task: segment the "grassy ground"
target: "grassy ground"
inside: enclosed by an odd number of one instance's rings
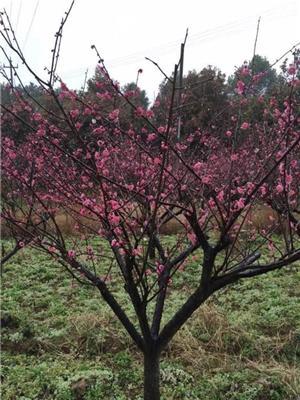
[[[2,281],[2,318],[4,325],[2,332],[2,400],[48,399],[52,400],[141,399],[142,359],[123,329],[94,289],[77,285],[62,268],[44,255],[27,248],[20,252],[6,265]],[[162,399],[236,400],[295,400],[300,398],[300,273],[293,268],[285,270],[236,284],[215,295],[195,313],[189,322],[176,336],[162,357]],[[182,294],[194,284],[193,265],[185,271],[185,278],[174,282],[174,293],[169,303],[166,318],[172,315],[182,298]],[[121,300],[125,295],[120,291],[118,295]]]

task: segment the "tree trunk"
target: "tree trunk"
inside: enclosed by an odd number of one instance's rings
[[[160,379],[159,354],[154,353],[148,353],[144,354],[144,400],[160,400]]]
[[[150,243],[149,246],[149,258],[152,260],[156,259],[155,258],[155,247],[154,243]]]

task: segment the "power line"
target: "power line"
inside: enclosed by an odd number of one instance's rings
[[[248,27],[253,25],[254,17],[249,17],[243,20],[236,21],[211,29],[206,30],[192,35],[188,42],[186,43],[186,47],[192,47],[200,43],[208,42],[213,40],[221,35],[227,35]],[[160,55],[165,55],[178,50],[178,41],[172,41],[160,46],[154,47],[150,50],[141,51],[127,55],[127,56],[115,58],[116,59],[107,60],[107,63],[111,69],[126,65],[130,65],[139,61],[144,61],[144,56],[147,51],[154,51],[156,57]],[[79,68],[71,71],[66,71],[65,73],[67,77],[71,77],[73,78],[80,75],[84,70],[84,68]]]
[[[257,16],[250,16],[242,19],[233,21],[226,24],[221,25],[190,35],[188,43],[185,45],[189,48],[198,45],[198,44],[212,41],[221,36],[227,35],[244,30],[253,25],[257,20]],[[171,41],[161,45],[144,50],[141,50],[134,53],[108,60],[107,61],[108,66],[112,69],[138,62],[144,61],[144,57],[149,52],[153,54],[157,57],[177,51],[179,41]],[[265,20],[272,20],[278,16],[278,11],[282,12],[282,7],[274,7],[271,9],[266,10],[261,14]],[[69,71],[65,71],[65,78],[70,76],[74,78],[82,74],[86,70],[83,67]],[[36,14],[39,3],[39,0],[37,0],[36,6],[33,15],[25,40],[24,46],[25,46]],[[291,10],[285,8],[285,13],[291,14]],[[287,6],[291,5],[288,1]]]
[[[13,1],[12,0],[10,2],[9,16],[10,20],[12,15]]]
[[[185,47],[190,48],[202,43],[209,42],[223,35],[228,35],[235,32],[238,32],[254,25],[255,17],[247,17],[242,20],[230,22],[230,23],[196,33],[190,36],[188,41]],[[139,62],[144,61],[144,57],[147,52],[155,53],[156,57],[169,54],[178,50],[178,41],[172,41],[156,47],[146,50],[139,51],[125,56],[112,59],[107,61],[109,68],[112,69],[127,65],[133,64]],[[70,77],[74,78],[80,75],[84,71],[84,67],[65,72],[66,77]]]
[[[37,0],[37,1],[33,14],[28,30],[26,34],[23,46],[23,49],[25,49],[26,45],[31,29],[33,25],[33,24],[36,14],[39,3],[40,0]]]
[[[188,48],[196,45],[214,40],[221,35],[230,34],[244,30],[250,26],[258,19],[255,15],[250,17],[247,17],[240,20],[236,20],[229,23],[212,28],[190,35],[187,45]],[[159,56],[168,54],[178,49],[178,40],[174,41],[171,41],[159,46],[144,50],[141,50],[131,54],[111,59],[106,60],[110,68],[118,68],[118,67],[135,63],[144,60],[144,56],[150,53]],[[282,11],[282,7],[274,7],[266,10],[262,13],[264,19],[273,19],[275,15]],[[79,74],[77,68],[72,74],[73,76]],[[285,8],[285,12],[291,13],[291,10]],[[291,5],[288,1],[287,6]]]
[[[15,30],[17,33],[17,30],[19,22],[20,15],[22,6],[22,0],[19,0],[19,7],[17,17]]]
[[[187,47],[191,47],[195,45],[216,39],[218,36],[241,31],[252,26],[257,20],[256,15],[239,20],[233,21],[229,23],[212,28],[190,35]],[[156,56],[168,54],[178,49],[178,40],[176,40],[151,48],[145,50],[141,50],[131,54],[115,58],[107,61],[112,67],[116,67],[134,63],[144,58],[145,54],[155,54]],[[279,7],[266,10],[263,14],[263,18],[269,20],[278,17]],[[288,16],[292,12],[288,10]],[[282,18],[281,14],[280,18]]]

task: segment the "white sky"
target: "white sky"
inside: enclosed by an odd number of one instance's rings
[[[140,87],[146,90],[151,102],[163,77],[154,65],[143,59],[147,56],[155,60],[167,74],[171,74],[174,65],[179,59],[180,45],[188,27],[189,33],[185,54],[184,73],[194,68],[198,71],[209,64],[218,67],[228,75],[232,73],[235,66],[252,57],[256,29],[258,17],[261,16],[260,31],[257,46],[257,53],[266,56],[271,63],[300,40],[300,0],[294,0],[173,0],[154,0],[150,1],[124,0],[75,0],[75,5],[65,28],[58,73],[70,87],[80,88],[84,80],[85,71],[88,67],[88,76],[92,76],[97,60],[95,53],[90,48],[91,44],[95,44],[100,52],[112,76],[122,84],[135,81],[138,68],[144,69],[139,81]],[[54,35],[59,26],[61,18],[72,0],[0,0],[0,9],[5,8],[9,15],[27,59],[37,72],[44,74],[43,68],[50,65],[51,51],[54,41]],[[23,73],[24,81],[30,81],[19,63],[19,72]],[[14,63],[18,62],[16,57],[12,56]],[[5,62],[1,54],[1,63]]]

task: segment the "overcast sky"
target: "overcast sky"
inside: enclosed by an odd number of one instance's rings
[[[150,1],[120,0],[101,1],[97,0],[75,0],[75,5],[65,28],[58,73],[70,87],[80,88],[84,80],[85,72],[88,68],[88,76],[92,76],[97,60],[95,53],[91,50],[91,44],[96,44],[112,76],[122,84],[135,81],[138,68],[144,69],[139,81],[140,87],[146,90],[151,102],[163,77],[153,64],[145,61],[145,56],[154,59],[166,73],[170,74],[179,57],[180,45],[188,27],[189,33],[185,54],[184,72],[194,69],[199,70],[208,65],[217,66],[228,75],[233,72],[235,66],[252,57],[257,21],[261,17],[260,30],[257,46],[257,53],[266,56],[271,63],[300,40],[300,0],[185,0],[154,0]],[[54,36],[64,12],[69,6],[72,0],[0,0],[1,9],[5,8],[10,17],[20,43],[29,62],[38,73],[43,74],[43,67],[49,66]],[[19,62],[19,70],[27,82],[30,78],[23,72]],[[12,55],[14,62],[18,63],[17,59]]]

